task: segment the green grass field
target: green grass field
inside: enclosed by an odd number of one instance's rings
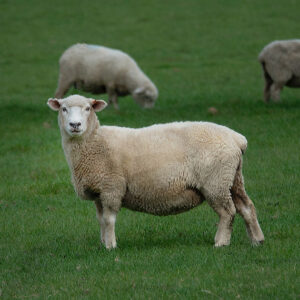
[[[0,79],[0,299],[69,299],[73,298],[110,299],[300,299],[300,205],[299,201],[300,157],[300,89],[283,89],[281,102],[267,105],[262,102],[263,79],[257,56],[264,45],[275,39],[299,38],[300,26],[299,20],[300,2],[295,0],[203,1],[199,0],[173,1],[120,0],[102,1],[21,1],[0,0]],[[70,181],[70,173],[62,150],[56,114],[46,106],[47,99],[54,96],[58,75],[58,60],[64,49],[77,42],[98,43],[130,53],[158,87],[160,95],[154,110],[142,110],[128,97],[120,99],[120,112],[110,107],[98,115],[102,124],[136,127],[179,120],[204,120],[226,125],[245,135],[249,142],[244,161],[244,173],[246,189],[256,206],[260,223],[266,239],[262,247],[252,247],[247,237],[242,219],[236,216],[231,246],[219,249],[212,247],[218,217],[206,203],[188,213],[167,217],[157,217],[122,209],[117,218],[116,232],[118,248],[111,252],[99,247],[99,228],[93,203],[77,199]],[[218,108],[218,114],[212,116],[207,109],[212,106]],[[106,94],[97,98],[107,99]],[[69,94],[78,92],[72,89]]]

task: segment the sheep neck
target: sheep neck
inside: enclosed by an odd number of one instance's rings
[[[130,92],[131,93],[133,93],[135,89],[142,86],[146,86],[148,85],[150,80],[147,76],[138,66],[137,69],[133,70],[135,71],[133,73],[132,70],[128,70],[126,76],[124,76],[125,84]],[[139,76],[137,76],[136,73],[139,72],[142,74]]]
[[[95,139],[100,128],[100,124],[98,119],[96,117],[95,119],[94,126],[89,126],[87,132],[85,132],[82,136],[78,137],[71,137],[61,128],[62,141],[62,145],[65,155],[67,161],[70,169],[73,171],[76,166],[80,160],[82,154],[82,150],[86,148],[88,144],[92,143]]]

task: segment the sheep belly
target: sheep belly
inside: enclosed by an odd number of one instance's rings
[[[200,191],[194,188],[188,188],[175,194],[166,194],[162,192],[161,195],[156,197],[152,196],[154,198],[146,198],[146,196],[138,196],[128,190],[127,191],[122,201],[122,206],[131,210],[147,213],[160,216],[169,215],[181,213],[189,210],[201,204],[205,200],[203,196]]]
[[[83,80],[78,80],[74,83],[74,86],[77,90],[81,90],[95,94],[106,94],[107,92],[107,88],[104,83],[102,84],[99,83],[99,82]],[[115,87],[115,91],[118,96],[126,96],[130,94],[129,90],[123,85],[116,85]]]
[[[78,90],[82,90],[83,91],[92,93],[97,94],[105,94],[106,92],[106,87],[104,84],[100,84],[96,82],[90,82],[82,80],[78,80],[74,83],[74,87]]]
[[[287,83],[286,85],[289,87],[300,87],[300,77],[297,76],[293,76]]]

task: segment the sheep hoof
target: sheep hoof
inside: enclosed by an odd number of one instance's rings
[[[214,246],[214,247],[218,248],[216,247],[220,248],[218,247],[228,246],[230,243],[230,241],[218,241],[220,242],[216,242]]]
[[[116,249],[116,246],[106,246],[107,251],[108,250],[111,250]]]
[[[111,250],[117,247],[117,246],[116,242],[112,242],[108,243],[105,245],[107,250]]]
[[[262,245],[264,243],[264,239],[260,240],[252,240],[252,246],[254,246],[254,247]]]

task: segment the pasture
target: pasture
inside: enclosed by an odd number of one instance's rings
[[[300,2],[295,0],[206,1],[202,0],[171,1],[121,0],[103,1],[16,1],[0,0],[0,79],[0,299],[62,299],[66,298],[133,299],[300,299],[300,215],[300,152],[300,89],[284,89],[281,95],[281,102],[266,104],[262,101],[263,83],[262,72],[257,57],[263,46],[273,40],[299,38],[300,27],[299,20]],[[77,198],[70,181],[70,173],[62,150],[56,114],[47,107],[46,102],[55,92],[58,75],[58,60],[64,49],[77,42],[100,44],[120,49],[130,54],[158,87],[160,94],[154,109],[144,110],[137,106],[130,97],[119,98],[120,112],[110,107],[98,114],[101,124],[135,127],[181,120],[203,120],[225,125],[245,135],[248,141],[248,148],[244,157],[244,174],[246,189],[256,207],[261,227],[265,235],[265,244],[259,247],[252,247],[245,233],[245,227],[240,216],[236,215],[230,247],[213,248],[217,216],[206,203],[186,213],[174,216],[157,217],[122,209],[117,218],[116,229],[118,248],[112,252],[99,247],[99,230],[94,204]],[[217,114],[208,113],[209,106],[218,109]],[[106,94],[95,98],[107,99]],[[79,93],[73,89],[69,93]]]

